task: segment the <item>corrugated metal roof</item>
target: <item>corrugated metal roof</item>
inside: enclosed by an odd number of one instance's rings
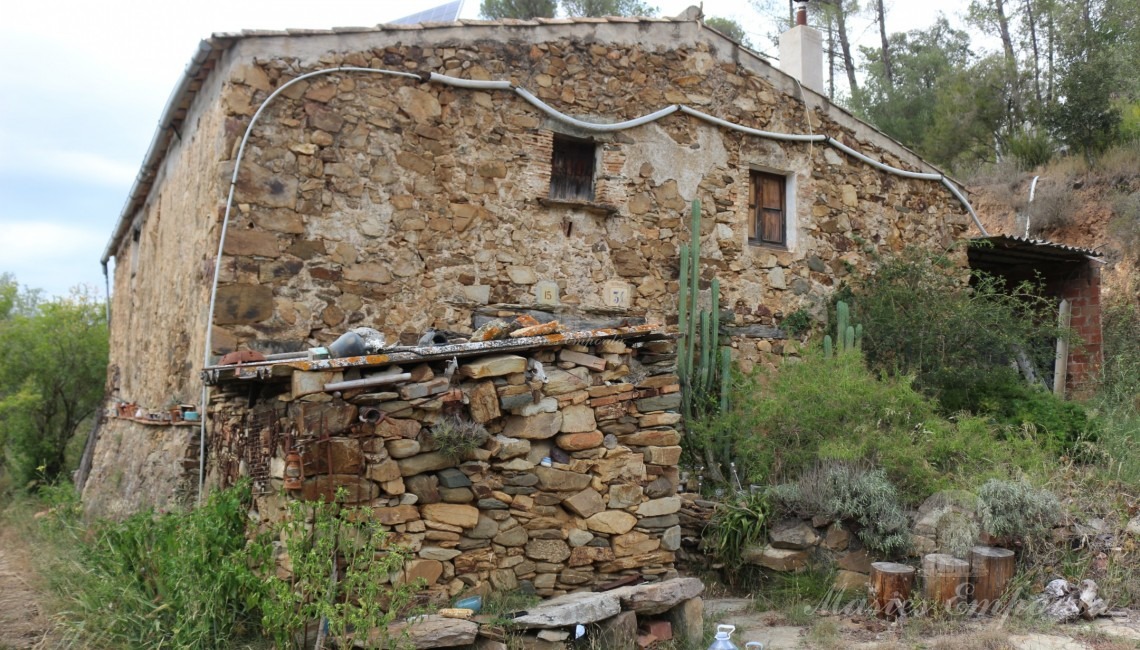
[[[1059,254],[1076,255],[1094,258],[1100,258],[1100,254],[1094,250],[1076,247],[1052,241],[1008,235],[992,235],[994,236],[973,238],[971,242],[988,241],[996,247],[1011,249],[1021,249],[1026,250],[1035,248],[1041,250],[1042,254],[1047,254],[1046,251],[1053,251]]]

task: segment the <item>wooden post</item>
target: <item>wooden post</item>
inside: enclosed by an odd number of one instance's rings
[[[1067,338],[1062,337],[1057,339],[1055,363],[1053,392],[1058,397],[1065,399],[1067,378],[1067,365],[1069,349]],[[1058,325],[1061,332],[1066,332],[1070,329],[1071,315],[1071,303],[1066,299],[1061,301],[1059,310]]]
[[[928,554],[923,558],[922,567],[924,578],[924,595],[927,600],[944,607],[948,611],[959,603],[967,600],[970,571],[970,563],[946,554]]]
[[[972,598],[980,613],[986,613],[993,610],[1005,592],[1016,570],[1014,552],[1007,549],[985,546],[974,546],[970,552]]]
[[[878,616],[886,618],[896,618],[901,614],[905,613],[905,608],[910,597],[915,575],[915,568],[907,565],[890,562],[876,562],[871,565],[870,581],[871,585],[870,603]]]

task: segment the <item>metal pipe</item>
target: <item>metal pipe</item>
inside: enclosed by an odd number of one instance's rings
[[[1036,174],[1031,183],[1026,211],[1025,236],[1028,240],[1030,231],[1031,209],[1035,196],[1035,189],[1040,176]]]
[[[574,127],[593,132],[614,132],[636,127],[658,120],[681,109],[680,105],[672,105],[635,119],[614,123],[596,123],[583,121],[560,112],[547,104],[523,88],[519,87],[514,90],[522,98],[551,117]]]
[[[679,110],[684,113],[688,114],[715,125],[758,137],[775,140],[797,142],[823,142],[827,140],[827,136],[819,135],[786,134],[759,130],[730,122],[684,105],[680,105]]]
[[[411,380],[411,373],[399,373],[401,374],[382,375],[362,379],[328,383],[323,387],[325,392],[363,388],[401,383]]]

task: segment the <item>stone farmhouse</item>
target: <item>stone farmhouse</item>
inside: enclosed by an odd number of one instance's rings
[[[282,482],[300,468],[296,494],[321,499],[343,485],[421,549],[419,574],[447,593],[487,581],[498,587],[529,579],[546,596],[631,572],[670,577],[677,532],[670,490],[680,479],[677,384],[669,328],[677,323],[679,247],[688,242],[688,211],[699,199],[702,300],[717,276],[723,329],[745,371],[796,352],[778,325],[798,310],[823,320],[829,293],[848,275],[870,271],[873,256],[915,245],[944,250],[969,234],[972,211],[953,182],[912,152],[821,96],[819,35],[797,26],[784,44],[784,71],[702,23],[695,7],[676,19],[616,18],[451,23],[217,34],[202,43],[174,92],[103,259],[114,259],[108,417],[94,442],[83,495],[90,510],[111,515],[194,499],[199,491],[249,475],[257,481],[263,518],[275,516]],[[457,413],[482,425],[490,437],[462,461],[448,462],[423,435]],[[455,341],[491,320],[525,313],[540,322],[560,320],[561,333],[481,343]],[[337,360],[305,355],[358,327],[374,328],[401,347]],[[358,379],[374,382],[364,391],[343,385]],[[290,451],[309,454],[293,468]]]

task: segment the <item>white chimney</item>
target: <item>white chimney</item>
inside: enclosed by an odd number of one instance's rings
[[[780,69],[799,80],[802,85],[818,92],[823,92],[823,56],[821,32],[807,25],[807,0],[796,0],[795,5],[795,24],[791,29],[780,36]]]

